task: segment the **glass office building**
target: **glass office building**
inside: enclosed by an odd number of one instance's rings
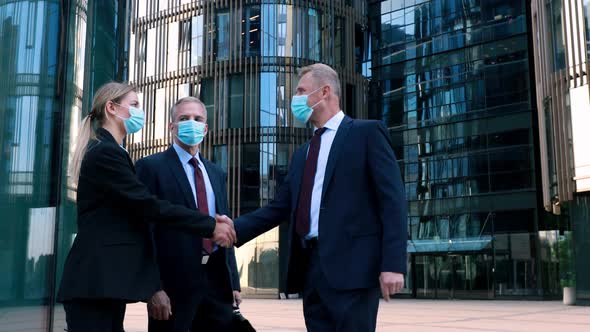
[[[530,39],[528,2],[517,0],[388,0],[369,2],[368,10],[372,65],[369,98],[369,117],[383,120],[389,128],[396,154],[400,160],[409,203],[408,292],[416,297],[437,298],[495,298],[505,296],[541,297],[560,293],[555,251],[557,234],[554,220],[542,208],[537,190],[539,157],[537,148],[536,109],[533,80],[534,72]]]
[[[64,262],[76,232],[75,219],[75,194],[66,173],[69,157],[73,150],[72,139],[77,135],[79,123],[92,99],[92,92],[105,81],[126,79],[126,1],[112,1],[108,2],[79,0],[65,1],[18,0],[0,2],[0,134],[0,331],[64,331],[64,316],[60,305],[55,305],[55,294]]]
[[[233,217],[252,211],[268,202],[286,174],[290,157],[295,148],[311,137],[311,130],[293,118],[290,111],[290,100],[297,84],[297,68],[319,61],[332,65],[339,73],[342,83],[344,112],[354,117],[366,117],[368,110],[366,101],[368,54],[364,28],[367,24],[366,1],[132,1],[129,78],[140,89],[140,100],[147,114],[147,124],[143,130],[133,135],[127,145],[134,159],[167,149],[172,141],[169,132],[169,109],[177,99],[188,95],[199,97],[207,106],[209,133],[201,148],[205,156],[221,166],[228,174],[228,200]],[[277,296],[281,278],[280,267],[283,261],[280,248],[286,229],[279,226],[236,251],[243,292],[247,294]]]

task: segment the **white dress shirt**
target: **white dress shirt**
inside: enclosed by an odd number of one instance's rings
[[[198,205],[196,193],[196,187],[195,170],[189,162],[193,157],[192,155],[183,149],[178,145],[174,142],[173,146],[180,160],[187,177],[189,183],[191,187],[195,203],[198,209]],[[206,189],[207,200],[209,213],[210,216],[215,217],[216,215],[215,195],[210,181],[208,175],[207,171],[202,161],[198,152],[195,156],[199,163],[199,167],[202,171]]]
[[[341,111],[333,116],[323,127],[327,129],[321,136],[321,143],[318,158],[317,166],[311,199],[310,218],[310,231],[306,237],[307,240],[314,237],[318,237],[319,214],[321,202],[324,177],[331,147],[339,127],[345,116],[343,112]]]

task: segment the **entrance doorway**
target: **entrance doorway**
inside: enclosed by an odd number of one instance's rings
[[[417,254],[413,255],[411,260],[413,273],[412,277],[413,293],[417,298],[450,299],[471,299],[475,298],[482,299],[490,299],[494,297],[493,276],[493,260],[492,255],[479,253],[477,254],[460,254],[447,253],[443,254]]]

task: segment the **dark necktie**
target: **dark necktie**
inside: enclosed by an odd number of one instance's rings
[[[209,215],[207,196],[204,178],[201,170],[198,165],[199,165],[199,161],[194,157],[188,161],[194,167],[195,173],[195,179],[196,193],[198,209],[203,214]],[[203,248],[207,253],[211,253],[214,247],[214,243],[209,239],[203,239]]]
[[[321,136],[326,130],[326,128],[318,128],[315,132],[311,140],[304,168],[296,213],[296,233],[303,237],[307,235],[310,231],[310,217],[311,201],[315,178],[318,158],[321,142]]]

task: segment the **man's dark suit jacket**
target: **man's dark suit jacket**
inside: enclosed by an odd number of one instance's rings
[[[166,201],[159,200],[149,192],[146,186],[137,179],[134,166],[128,154],[115,140],[107,130],[101,128],[97,129],[97,140],[92,140],[82,161],[77,191],[77,215],[78,233],[66,260],[58,297],[60,302],[76,299],[121,299],[129,302],[146,301],[160,288],[160,279],[154,255],[149,229],[150,222],[154,222],[181,230],[191,234],[186,236],[200,236],[211,237],[215,227],[215,219],[183,206],[173,205]]]
[[[380,272],[406,273],[407,204],[399,168],[393,152],[387,131],[381,122],[366,120],[355,120],[345,116],[339,127],[330,150],[324,178],[319,215],[319,252],[322,271],[332,288],[346,290],[378,287]],[[301,183],[309,142],[294,152],[286,179],[278,191],[275,198],[267,206],[237,219],[235,224],[239,245],[276,226],[283,220],[289,220],[288,267],[286,290],[289,294],[303,291],[306,270],[301,238],[295,233],[295,216]]]
[[[201,263],[202,253],[202,239],[173,229],[154,225],[153,234],[157,259],[163,288],[170,297],[176,299],[190,296],[196,292],[203,292],[203,287],[207,286],[205,273]],[[136,166],[139,179],[159,198],[168,200],[175,204],[183,205],[191,209],[197,209],[191,187],[178,155],[172,146],[166,151],[152,155],[137,161]],[[216,210],[217,214],[230,215],[227,200],[226,176],[221,168],[207,160],[201,154],[200,158],[207,172],[215,196]],[[227,294],[229,300],[233,295],[231,290],[240,290],[234,250],[219,247],[225,256],[227,269],[219,272],[219,278],[227,278],[227,289],[221,293]]]

